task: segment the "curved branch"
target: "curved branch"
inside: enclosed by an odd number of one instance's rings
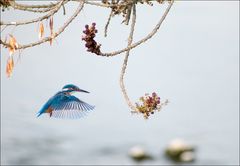
[[[61,0],[63,1],[60,1],[56,7],[47,14],[41,17],[40,17],[30,20],[15,22],[0,22],[0,25],[9,25],[7,26],[11,25],[15,25],[15,26],[28,24],[41,21],[45,19],[47,19],[51,16],[55,14],[60,8],[65,0]]]
[[[122,64],[122,68],[120,76],[120,85],[123,95],[125,99],[125,100],[130,108],[134,111],[137,112],[137,108],[132,104],[127,94],[126,89],[124,83],[124,76],[126,69],[129,55],[130,51],[129,49],[126,53],[123,65]],[[133,35],[136,22],[136,6],[135,4],[132,6],[133,10],[133,15],[132,19],[131,28],[128,40],[128,46],[130,46],[132,42],[133,38]]]
[[[9,1],[9,2],[11,5],[12,7],[12,4],[17,7],[22,9],[33,8],[50,8],[55,6],[60,2],[55,3],[51,3],[46,5],[47,4],[39,5],[33,5],[21,4],[17,3],[14,1]]]
[[[161,18],[153,30],[144,38],[125,48],[118,51],[116,51],[109,53],[101,53],[100,56],[102,56],[111,57],[122,53],[132,49],[145,42],[151,38],[155,35],[165,19],[171,8],[174,2],[175,1],[171,1],[168,6],[166,10]]]
[[[11,8],[12,6],[15,9],[25,11],[40,13],[43,13],[48,12],[57,6],[60,2],[54,3],[54,4],[52,3],[48,5],[26,5],[17,3],[14,1],[10,1]],[[66,3],[69,1],[64,2]]]
[[[80,4],[74,14],[69,18],[67,22],[65,22],[63,26],[60,28],[59,29],[54,35],[50,37],[46,37],[41,40],[40,40],[36,42],[24,45],[20,45],[19,43],[18,49],[24,49],[30,47],[31,47],[42,44],[43,43],[51,40],[55,38],[62,33],[65,29],[76,17],[81,11],[84,5],[85,0],[82,0],[80,3]],[[0,39],[0,44],[2,44],[7,47],[11,46],[8,43],[4,42],[1,40]]]

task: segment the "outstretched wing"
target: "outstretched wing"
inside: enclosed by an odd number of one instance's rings
[[[56,118],[79,118],[85,115],[86,115],[87,112],[94,109],[94,106],[92,106],[80,100],[74,96],[68,95],[59,95],[57,99],[50,105],[50,107],[52,110],[52,116]]]
[[[39,117],[41,114],[46,113],[47,113],[51,105],[55,100],[56,99],[60,98],[61,94],[62,96],[61,92],[59,92],[57,93],[48,100],[43,106],[38,113],[37,117]]]

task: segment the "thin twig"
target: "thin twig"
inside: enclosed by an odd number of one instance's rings
[[[130,108],[134,111],[137,111],[137,109],[131,102],[127,94],[126,89],[124,83],[124,76],[126,69],[129,55],[130,51],[129,49],[126,53],[123,65],[122,64],[122,68],[120,76],[120,85],[123,95],[125,99],[125,100]],[[132,19],[131,28],[128,40],[128,46],[130,46],[132,42],[133,38],[134,30],[136,22],[136,6],[135,4],[131,5],[133,6],[133,14]]]
[[[123,19],[123,24],[124,22],[126,26],[127,24],[128,26],[130,18],[133,4],[129,5],[127,7],[127,13],[124,20]]]
[[[50,8],[55,6],[60,2],[47,4],[39,5],[33,5],[21,4],[14,2],[16,1],[11,1],[11,0],[9,2],[10,4],[14,3],[14,5],[20,8]]]
[[[63,10],[63,15],[66,15],[66,10],[64,4],[65,3],[62,4]]]
[[[104,29],[104,37],[107,37],[107,32],[109,24],[110,23],[113,12],[113,10],[111,10],[111,11],[108,18],[107,22]]]
[[[41,17],[40,17],[30,20],[15,22],[0,22],[0,25],[9,25],[7,26],[12,25],[16,25],[14,26],[29,24],[36,22],[43,21],[41,20],[47,19],[56,13],[60,8],[65,0],[61,0],[63,1],[60,1],[58,5],[52,10],[47,14]]]
[[[43,13],[48,12],[54,8],[59,2],[53,5],[49,5],[49,7],[47,8],[30,8],[26,7],[23,5],[21,5],[15,2],[16,1],[11,1],[10,3],[11,7],[12,7],[17,10],[27,11],[32,12],[39,13]]]
[[[0,26],[1,30],[1,34],[7,27],[6,24],[2,29]]]
[[[36,42],[24,45],[20,45],[20,43],[18,49],[25,49],[29,47],[31,47],[42,44],[43,43],[51,40],[55,38],[62,33],[65,29],[76,17],[81,11],[84,5],[85,0],[82,0],[80,3],[80,4],[73,15],[66,21],[68,22],[65,22],[63,26],[60,28],[59,29],[54,35],[50,37],[46,37],[41,40],[40,40]],[[11,47],[10,46],[8,43],[4,42],[1,40],[0,39],[0,44],[2,44],[7,47]]]
[[[158,30],[161,26],[166,17],[170,10],[174,2],[175,1],[171,1],[168,6],[166,10],[161,18],[157,24],[151,32],[145,37],[137,42],[136,42],[133,44],[123,49],[109,53],[101,53],[100,55],[102,56],[111,57],[122,53],[132,49],[145,42],[151,38],[156,34]]]

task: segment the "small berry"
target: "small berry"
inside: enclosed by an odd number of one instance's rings
[[[152,94],[153,97],[156,97],[157,95],[154,91]]]

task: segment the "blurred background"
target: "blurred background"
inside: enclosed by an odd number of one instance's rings
[[[103,37],[105,24],[110,10],[86,5],[83,11],[63,33],[54,42],[52,47],[48,43],[23,51],[15,67],[11,78],[7,78],[5,72],[8,50],[1,47],[1,164],[35,165],[40,164],[178,164],[165,157],[164,152],[170,141],[177,138],[181,138],[196,148],[195,159],[191,164],[216,164],[235,165],[239,164],[239,1],[192,2],[188,1],[176,1],[159,31],[151,40],[131,51],[125,78],[125,82],[130,98],[134,102],[146,93],[157,92],[162,100],[167,99],[171,102],[159,112],[151,116],[149,120],[145,120],[141,115],[132,115],[121,93],[119,82],[120,71],[125,54],[110,58],[99,57],[86,51],[81,37],[85,24],[97,23],[96,27],[99,31],[96,40],[102,44],[102,52],[108,52],[124,48],[127,44],[129,27],[121,24],[123,18],[119,16],[114,17],[110,24],[107,38]],[[81,99],[97,107],[87,117],[77,120],[49,119],[47,114],[36,119],[36,114],[45,102],[67,83],[72,83],[92,93],[75,95]],[[137,22],[134,40],[139,40],[149,33],[158,21],[167,5],[154,4],[154,6],[137,5]],[[38,40],[37,24],[34,26],[29,26],[5,29],[1,35],[12,33],[20,44]],[[129,149],[136,146],[140,146],[154,159],[135,162],[129,155]],[[65,17],[60,11],[54,18],[54,28],[61,26],[77,7],[78,3],[67,3]],[[6,11],[1,13],[1,20],[13,21],[35,17],[31,14],[17,11],[13,13]],[[20,1],[24,3],[37,3],[34,1]],[[16,60],[19,53],[15,53]]]

